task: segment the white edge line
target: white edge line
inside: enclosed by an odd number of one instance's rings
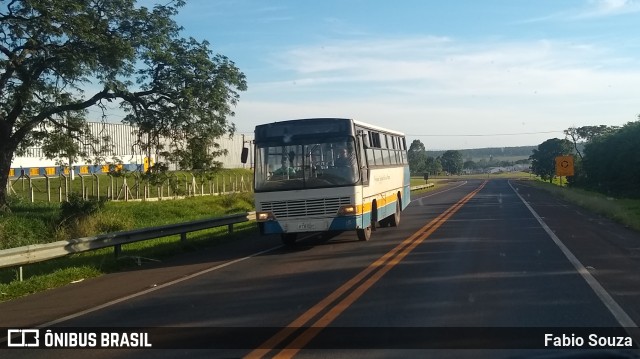
[[[100,310],[131,299],[150,293],[199,276],[237,263],[265,253],[273,251],[282,247],[283,246],[277,246],[272,248],[268,249],[237,259],[212,267],[166,283],[120,298],[108,302],[86,310],[82,311],[36,326],[35,328],[44,328],[58,324],[62,322],[70,320],[92,312]],[[0,342],[7,339],[6,338],[0,338]]]
[[[637,335],[637,333],[632,333],[627,329],[637,329],[637,325],[633,320],[611,296],[562,242],[523,197],[517,191],[513,186],[509,180],[509,185],[515,193],[521,200],[537,220],[543,228],[572,264],[615,318],[621,326],[625,328],[630,335]]]

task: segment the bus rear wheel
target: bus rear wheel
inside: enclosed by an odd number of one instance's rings
[[[396,209],[394,214],[388,218],[389,222],[388,221],[389,226],[394,227],[395,227],[399,226],[401,214],[400,205],[399,201],[397,201],[396,204]]]
[[[294,246],[297,239],[297,233],[282,233],[281,235],[281,239],[282,243],[286,246]]]
[[[356,230],[358,238],[361,241],[368,241],[371,237],[371,235],[372,231],[370,226],[367,227],[362,229],[358,229]]]

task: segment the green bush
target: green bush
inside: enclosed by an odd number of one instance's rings
[[[63,223],[73,220],[77,220],[85,218],[94,214],[101,210],[104,206],[106,199],[102,198],[98,200],[93,198],[89,199],[84,199],[81,195],[74,193],[70,193],[68,199],[68,201],[61,204],[60,222]]]

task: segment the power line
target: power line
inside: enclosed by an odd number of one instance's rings
[[[539,132],[532,132],[510,133],[484,134],[415,134],[408,135],[415,137],[481,137],[504,136],[510,136],[527,135],[542,134],[559,133],[563,133],[563,131],[543,131]]]

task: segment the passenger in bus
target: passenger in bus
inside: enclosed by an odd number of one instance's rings
[[[356,160],[353,151],[349,151],[348,147],[343,147],[338,151],[338,155],[335,161],[335,166],[338,167],[347,167],[351,168],[355,167],[356,163]]]
[[[282,161],[282,166],[274,171],[273,174],[275,176],[285,176],[287,175],[292,176],[296,174],[296,172],[294,168],[290,166],[289,159],[290,158],[284,157]]]

